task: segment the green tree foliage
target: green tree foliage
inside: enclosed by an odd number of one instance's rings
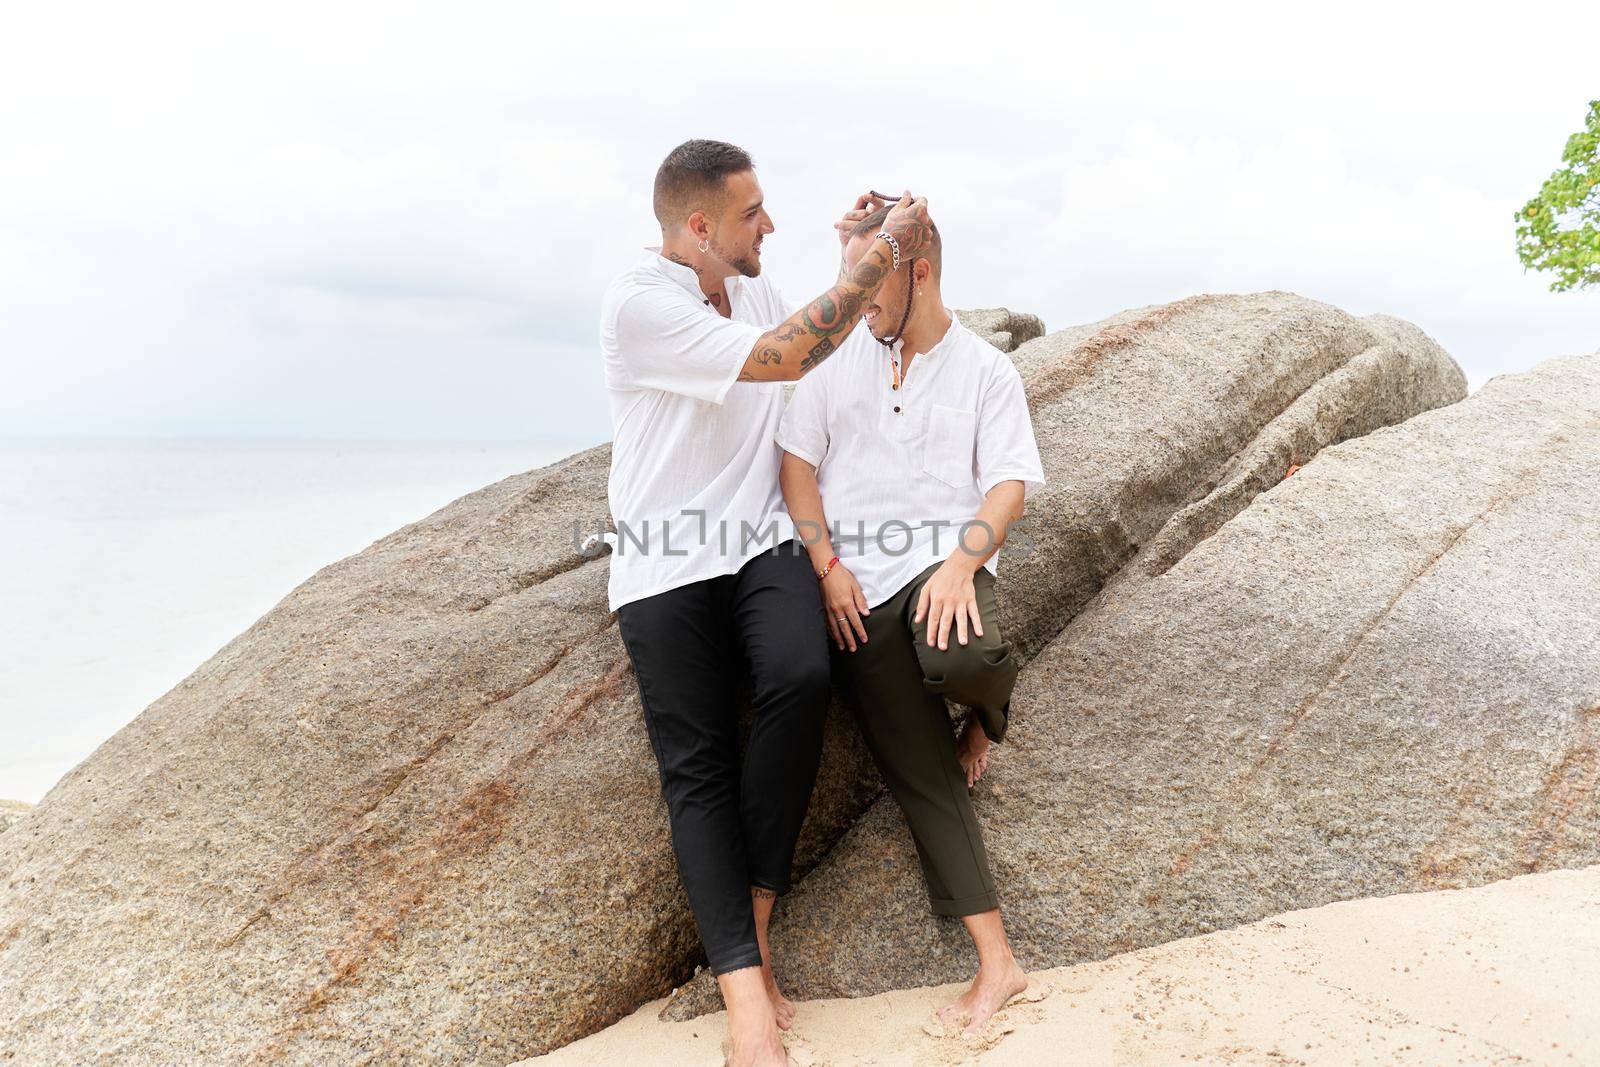
[[[1537,196],[1530,200],[1517,215],[1517,253],[1525,268],[1553,271],[1557,277],[1549,288],[1554,292],[1600,284],[1600,100],[1591,101],[1585,128],[1569,138],[1562,157],[1564,165],[1547,178]]]

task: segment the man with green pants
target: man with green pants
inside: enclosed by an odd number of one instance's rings
[[[882,287],[838,352],[797,384],[779,424],[780,483],[791,519],[818,572],[837,671],[856,692],[859,727],[911,829],[935,914],[961,916],[978,949],[979,971],[967,993],[938,1012],[947,1024],[964,1018],[971,1033],[1028,984],[1006,941],[996,889],[967,789],[985,772],[990,746],[1005,737],[1017,667],[1000,630],[994,583],[998,550],[1028,495],[1045,482],[1020,376],[1008,357],[965,326],[944,307],[940,291],[941,240],[935,225],[929,244],[903,274]],[[888,211],[868,195],[840,223],[845,271],[861,256]],[[947,698],[972,708],[958,740],[944,703]]]

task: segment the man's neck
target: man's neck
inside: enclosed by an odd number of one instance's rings
[[[903,335],[901,351],[903,359],[908,360],[918,354],[926,353],[943,339],[952,324],[953,318],[942,303],[942,300],[936,292],[927,303],[915,308],[915,312]]]
[[[696,273],[701,288],[707,297],[725,298],[725,279],[738,272],[694,248],[682,249],[663,242],[661,255],[673,262],[688,267]]]

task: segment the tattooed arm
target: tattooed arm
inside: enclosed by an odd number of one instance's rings
[[[875,210],[884,206],[888,202],[875,193],[870,191],[858,197],[852,209],[846,211],[833,225],[838,232],[840,243],[840,265],[836,281],[842,282],[848,275],[849,269],[846,263],[845,253],[849,243],[851,234],[856,225]]]
[[[889,242],[879,236],[852,269],[830,289],[757,340],[739,376],[738,381],[795,381],[831,354],[855,326],[892,269],[893,256]],[[926,198],[913,199],[908,191],[885,218],[884,229],[899,242],[901,262],[908,270],[912,259],[926,250],[931,237]]]

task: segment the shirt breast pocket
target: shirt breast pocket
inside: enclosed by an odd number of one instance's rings
[[[971,485],[975,477],[973,470],[976,427],[976,411],[935,404],[931,407],[923,456],[923,469],[928,475],[953,488],[964,488]]]

